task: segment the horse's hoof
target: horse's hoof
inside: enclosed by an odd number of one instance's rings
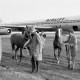
[[[16,63],[19,65],[21,65],[21,62],[19,61]]]
[[[18,63],[18,65],[21,65],[21,63]]]
[[[57,58],[53,58],[53,60],[57,60]]]
[[[55,58],[52,59],[55,60]]]
[[[70,70],[73,70],[73,68],[70,68]]]
[[[19,60],[17,60],[17,64],[20,65],[21,65],[21,61]]]
[[[68,69],[70,69],[70,65],[68,65]]]
[[[36,71],[32,69],[32,73],[34,73]]]
[[[14,59],[14,56],[12,56],[12,59]]]
[[[59,59],[57,63],[59,64],[59,62],[60,64]]]

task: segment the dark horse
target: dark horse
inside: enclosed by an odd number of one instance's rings
[[[57,63],[59,63],[59,59],[62,48],[62,46],[60,36],[61,36],[60,33],[60,28],[57,28],[56,30],[55,37],[53,41],[54,54],[55,60],[57,60]],[[58,50],[58,57],[56,56],[55,51],[56,50]]]
[[[15,33],[17,34],[12,34],[10,39],[11,41],[12,51],[15,51],[13,57],[12,58],[17,60],[18,62],[17,53],[20,48],[20,57],[19,64],[21,62],[22,54],[22,50],[25,43],[28,39],[28,35],[25,39],[25,35],[23,34]]]

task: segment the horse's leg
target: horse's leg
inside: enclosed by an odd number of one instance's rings
[[[54,53],[55,61],[57,58],[56,57],[55,50],[54,48]]]
[[[19,65],[21,63],[22,55],[22,48],[20,48],[20,56]]]
[[[19,47],[17,47],[15,51],[15,58],[18,62],[17,56],[17,53],[19,49]]]
[[[39,62],[40,61],[36,61],[37,71],[38,73]]]
[[[13,54],[12,59],[15,59],[15,50],[13,48],[12,52]]]
[[[58,49],[58,57],[60,57],[61,49]]]
[[[57,59],[58,63],[57,61],[58,65],[60,61],[59,57],[60,58],[61,49],[58,49],[58,57]]]
[[[68,69],[70,69],[70,60],[68,58]]]
[[[12,52],[13,54],[12,59],[15,59],[15,46],[16,45],[12,44]]]
[[[35,61],[33,55],[31,59],[32,67],[32,72],[34,72],[35,68]]]

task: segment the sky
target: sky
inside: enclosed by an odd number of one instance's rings
[[[58,18],[67,17],[80,15],[80,0],[0,0],[0,21],[8,23],[6,22],[19,22],[23,21],[22,22],[26,21],[27,23],[27,21],[38,20],[54,18]]]

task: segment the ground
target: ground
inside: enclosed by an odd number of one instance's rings
[[[46,43],[43,55],[43,60],[44,61],[40,62],[39,71],[38,73],[33,73],[32,75],[31,70],[31,66],[30,57],[27,50],[23,50],[23,56],[24,56],[20,65],[17,64],[16,60],[14,60],[11,58],[13,54],[12,53],[11,49],[10,40],[9,38],[2,38],[2,60],[0,66],[0,80],[80,80],[80,53],[79,55],[80,51],[79,48],[77,53],[76,60],[76,65],[74,70],[69,70],[67,67],[67,65],[66,54],[64,46],[63,49],[61,53],[60,62],[60,64],[55,63],[53,59],[54,55],[53,57],[53,44],[52,46],[53,41],[53,37],[47,37],[46,39]],[[80,47],[80,43],[78,40],[78,47]],[[79,40],[79,37],[78,38]]]

